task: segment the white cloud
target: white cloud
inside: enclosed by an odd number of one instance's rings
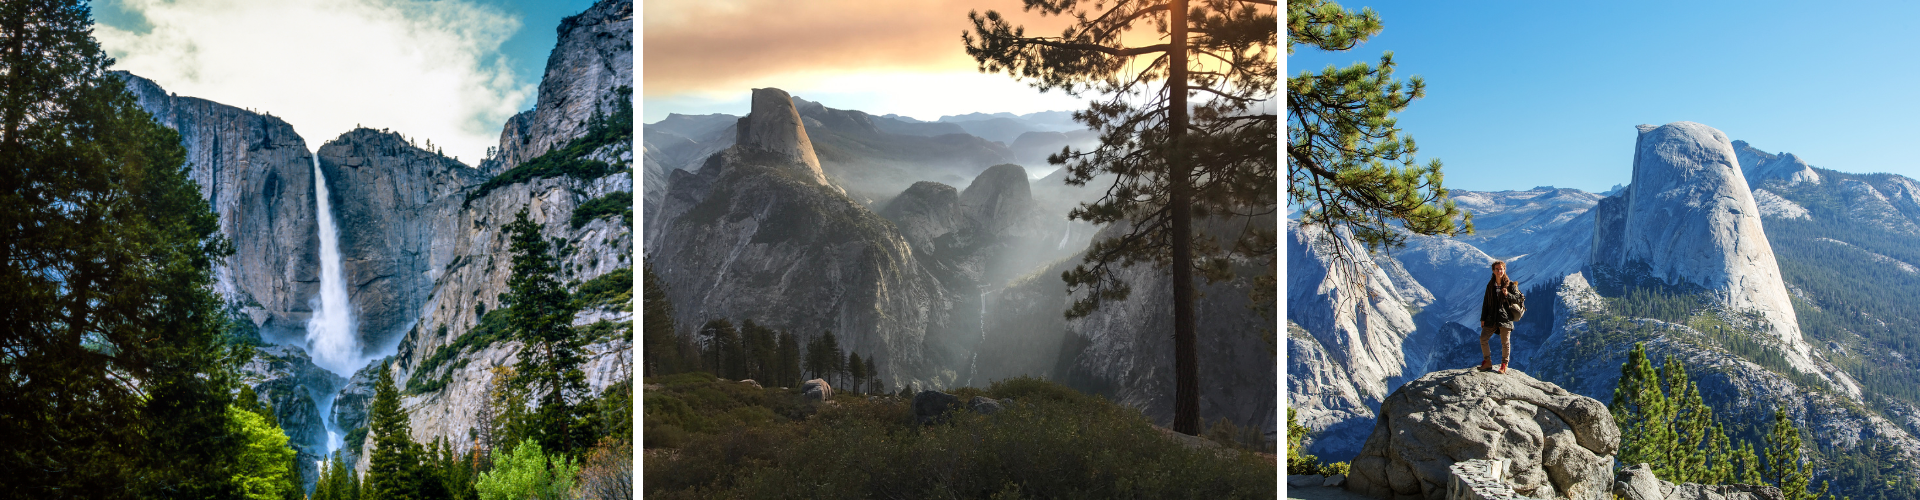
[[[502,42],[521,27],[519,19],[494,9],[462,1],[378,0],[123,0],[124,9],[143,16],[152,29],[141,33],[98,24],[93,35],[118,62],[115,67],[151,79],[171,92],[270,113],[291,123],[313,149],[358,125],[391,129],[425,144],[427,140],[469,165],[476,164],[489,146],[497,145],[501,124],[531,100],[538,82],[518,82],[499,49]]]

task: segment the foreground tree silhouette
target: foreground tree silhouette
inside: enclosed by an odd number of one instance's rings
[[[92,38],[89,6],[77,0],[11,0],[0,3],[0,444],[0,498],[236,497],[243,493],[234,476],[248,439],[231,419],[236,366],[247,350],[222,344],[220,301],[210,288],[214,261],[232,252],[217,232],[219,223],[188,174],[179,134],[155,123],[107,69],[113,62]]]
[[[1230,256],[1271,256],[1276,246],[1273,230],[1249,223],[1228,243],[1194,231],[1195,221],[1214,217],[1271,215],[1275,207],[1277,120],[1270,107],[1277,81],[1275,2],[1258,0],[1120,0],[1087,4],[1073,0],[1025,0],[1025,11],[1072,17],[1076,21],[1058,36],[1030,36],[995,11],[968,14],[974,29],[961,37],[983,72],[1005,72],[1043,90],[1060,89],[1074,96],[1102,96],[1074,118],[1100,134],[1101,145],[1093,151],[1064,150],[1048,159],[1068,169],[1067,183],[1081,186],[1112,175],[1103,198],[1070,211],[1070,218],[1123,228],[1123,232],[1090,245],[1082,264],[1063,274],[1071,292],[1087,291],[1066,313],[1069,318],[1088,315],[1106,302],[1124,300],[1132,290],[1117,274],[1125,266],[1148,261],[1172,271],[1175,377],[1174,431],[1192,435],[1200,433],[1194,278],[1196,270],[1212,281],[1231,277]],[[1123,38],[1132,31],[1147,31],[1159,44],[1129,45]]]
[[[1300,224],[1351,228],[1355,237],[1373,249],[1403,245],[1406,233],[1449,236],[1472,232],[1471,215],[1457,209],[1442,184],[1441,161],[1433,160],[1424,166],[1416,165],[1414,140],[1401,134],[1393,115],[1424,95],[1424,81],[1416,75],[1404,83],[1393,78],[1393,52],[1384,53],[1377,68],[1361,62],[1342,69],[1330,66],[1318,73],[1304,71],[1288,79],[1288,192],[1290,205],[1299,210]],[[1329,0],[1289,1],[1287,18],[1289,55],[1301,44],[1325,51],[1347,51],[1357,46],[1382,30],[1380,19],[1370,8],[1354,13]]]

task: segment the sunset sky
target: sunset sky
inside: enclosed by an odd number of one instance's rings
[[[830,107],[861,110],[878,115],[893,113],[925,120],[972,112],[1025,112],[1084,109],[1082,101],[1055,90],[1044,94],[1003,74],[981,74],[965,51],[959,34],[970,29],[968,10],[997,10],[1028,27],[1028,34],[1057,34],[1067,20],[1022,12],[1020,0],[943,0],[907,1],[826,0],[797,3],[778,0],[650,0],[643,3],[643,123],[657,122],[669,114],[746,113],[751,88],[774,87]]]

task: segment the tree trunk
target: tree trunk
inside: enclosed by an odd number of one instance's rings
[[[1173,0],[1171,7],[1168,90],[1170,109],[1169,134],[1173,149],[1168,157],[1170,189],[1171,247],[1174,311],[1174,347],[1176,384],[1173,431],[1196,436],[1200,431],[1198,394],[1195,295],[1193,284],[1191,198],[1191,166],[1186,154],[1184,138],[1188,121],[1187,16],[1188,0]]]

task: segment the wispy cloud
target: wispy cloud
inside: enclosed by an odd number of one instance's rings
[[[517,18],[493,8],[463,1],[377,0],[123,0],[121,8],[145,18],[145,25],[136,27],[96,26],[95,36],[118,63],[115,67],[151,79],[170,91],[273,114],[290,122],[314,148],[357,125],[391,129],[433,144],[472,165],[497,141],[502,122],[531,102],[538,82],[517,81],[499,50],[502,41],[521,27]]]

